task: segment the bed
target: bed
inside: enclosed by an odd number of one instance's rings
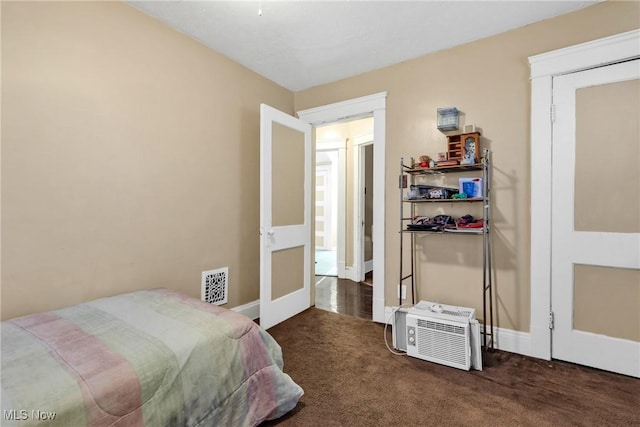
[[[257,324],[241,314],[165,289],[154,289],[113,296],[54,311],[17,318],[1,322],[1,382],[2,418],[0,425],[89,426],[254,426],[266,420],[278,418],[295,407],[304,391],[283,371],[282,351],[275,340]]]

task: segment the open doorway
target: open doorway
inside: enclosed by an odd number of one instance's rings
[[[356,118],[373,117],[374,130],[372,139],[374,143],[373,154],[374,159],[373,184],[372,196],[373,200],[373,209],[376,214],[373,220],[372,241],[375,242],[373,249],[373,263],[375,275],[373,279],[372,294],[372,320],[381,323],[386,322],[384,292],[385,262],[385,163],[386,141],[385,137],[386,121],[386,91],[374,94],[299,111],[297,113],[299,118],[309,123],[316,129],[325,125],[339,123]],[[336,149],[340,152],[346,152],[346,145],[343,140]],[[338,228],[338,241],[345,234]],[[316,133],[316,148],[318,147]],[[338,268],[340,275],[340,260]],[[339,164],[345,164],[346,169],[346,161]]]
[[[350,314],[371,319],[372,313],[373,259],[373,179],[374,174],[373,157],[373,117],[358,118],[315,128],[316,142],[316,199],[315,236],[316,306],[344,314]]]

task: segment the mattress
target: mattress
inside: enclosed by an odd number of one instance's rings
[[[266,420],[278,418],[295,407],[304,391],[284,371],[281,347],[264,329],[243,315],[166,289],[156,289],[134,292],[101,299],[62,309],[8,320],[1,323],[1,374],[2,426],[44,425],[49,426],[254,426]]]

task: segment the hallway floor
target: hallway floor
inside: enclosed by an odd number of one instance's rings
[[[373,287],[366,282],[372,283],[370,274],[364,281],[360,283],[345,279],[338,279],[337,277],[325,276],[315,276],[316,296],[316,308],[341,314],[372,320],[372,303]]]

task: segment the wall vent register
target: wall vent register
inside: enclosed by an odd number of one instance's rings
[[[221,305],[227,303],[228,295],[228,267],[206,271],[202,272],[201,293],[201,300],[211,304]]]

